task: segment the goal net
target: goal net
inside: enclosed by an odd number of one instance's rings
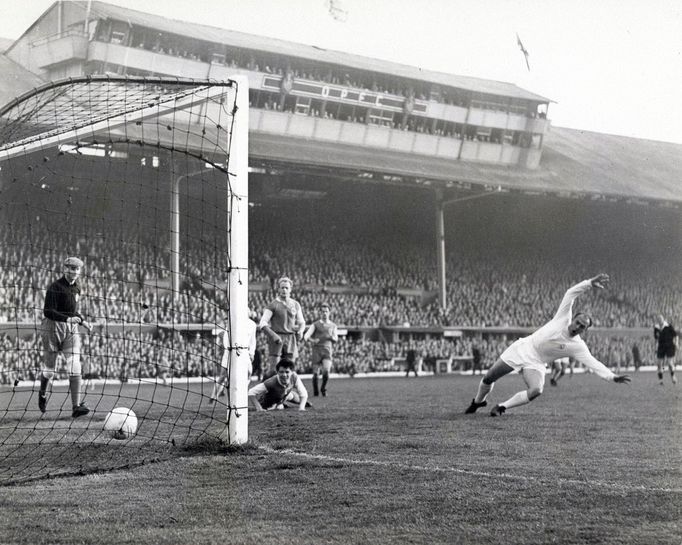
[[[248,242],[248,85],[244,77],[226,81],[205,81],[165,78],[91,76],[50,83],[18,98],[0,110],[0,485],[49,476],[107,470],[248,441],[247,407],[249,355],[247,246]],[[137,417],[137,432],[122,440],[120,430],[105,430],[105,418],[114,408],[131,409]],[[84,263],[75,284],[70,284],[64,261],[73,256]],[[75,317],[69,325],[51,310]],[[53,319],[44,317],[48,306]]]

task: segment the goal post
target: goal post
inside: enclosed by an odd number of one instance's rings
[[[248,348],[250,344],[249,333],[247,326],[248,314],[248,134],[249,101],[248,82],[245,76],[235,77],[238,90],[234,119],[235,125],[241,127],[239,138],[233,138],[231,146],[231,167],[228,173],[230,177],[232,190],[229,196],[232,202],[228,203],[228,233],[232,255],[228,286],[230,306],[230,321],[234,334],[234,356],[230,359],[228,411],[228,444],[242,444],[248,441],[248,394],[250,359]]]
[[[99,470],[172,455],[174,449],[215,439],[220,444],[240,445],[248,441],[249,328],[248,287],[248,145],[249,93],[247,77],[239,76],[223,81],[159,77],[88,76],[47,83],[0,108],[0,322],[0,345],[5,348],[0,367],[0,483],[61,472]],[[44,386],[45,356],[43,306],[48,286],[61,277],[65,257],[76,256],[85,263],[79,280],[78,311],[95,326],[91,331],[80,330],[79,366],[73,367],[73,354],[60,353],[46,392]],[[104,447],[113,441],[102,429],[105,416],[116,406],[134,410],[139,420],[139,431],[112,455]],[[71,417],[71,404],[77,369],[83,377],[82,399],[90,409],[88,416]],[[47,394],[47,409],[39,412],[38,395]],[[93,456],[81,456],[88,448]]]

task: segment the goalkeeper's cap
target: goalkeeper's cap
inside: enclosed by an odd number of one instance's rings
[[[80,259],[76,257],[72,256],[73,257],[67,257],[63,264],[64,266],[69,267],[76,267],[81,268],[84,266],[84,262]]]

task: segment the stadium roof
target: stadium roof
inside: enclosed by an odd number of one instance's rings
[[[682,145],[554,127],[545,137],[540,167],[534,170],[457,161],[349,146],[257,133],[250,133],[250,158],[259,159],[338,169],[341,164],[347,169],[431,180],[460,182],[485,186],[500,186],[504,189],[559,195],[650,200],[682,203]]]
[[[14,40],[9,39],[0,37],[0,53],[4,53],[14,42]]]
[[[112,5],[94,0],[91,4],[91,17],[108,18],[127,22],[131,24],[200,40],[229,45],[235,47],[300,58],[319,63],[326,63],[402,77],[418,81],[424,81],[477,92],[549,103],[551,100],[518,87],[511,83],[448,74],[377,59],[295,43],[269,37],[265,37],[178,20]],[[85,9],[88,3],[80,0],[73,4],[79,4]]]

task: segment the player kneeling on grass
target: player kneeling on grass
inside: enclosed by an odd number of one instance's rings
[[[278,409],[284,409],[284,402],[292,402],[298,404],[298,409],[304,411],[311,405],[307,403],[308,393],[302,381],[294,371],[294,363],[290,360],[283,358],[276,364],[276,374],[248,390],[248,397],[255,409],[259,411]]]
[[[78,305],[80,290],[77,280],[83,268],[83,261],[76,257],[68,257],[63,264],[63,276],[48,286],[43,309],[44,317],[41,324],[41,333],[44,350],[44,367],[40,374],[40,389],[38,399],[39,408],[42,413],[46,413],[47,401],[47,389],[54,375],[57,360],[61,352],[66,361],[74,418],[88,414],[89,410],[81,400],[81,391],[82,383],[80,354],[81,346],[79,327],[85,327],[89,332],[92,328],[78,311]]]
[[[580,362],[605,380],[621,383],[630,383],[630,375],[616,375],[603,364],[593,357],[580,335],[592,325],[592,319],[584,313],[579,313],[572,317],[573,303],[578,296],[592,288],[603,289],[610,279],[607,274],[599,274],[572,287],[566,292],[553,319],[529,336],[519,339],[504,351],[480,382],[477,394],[465,412],[469,414],[487,405],[486,399],[498,379],[515,370],[520,372],[529,389],[514,394],[510,399],[494,406],[489,416],[500,416],[508,409],[528,403],[542,394],[545,380],[545,365],[560,358],[571,357]]]

